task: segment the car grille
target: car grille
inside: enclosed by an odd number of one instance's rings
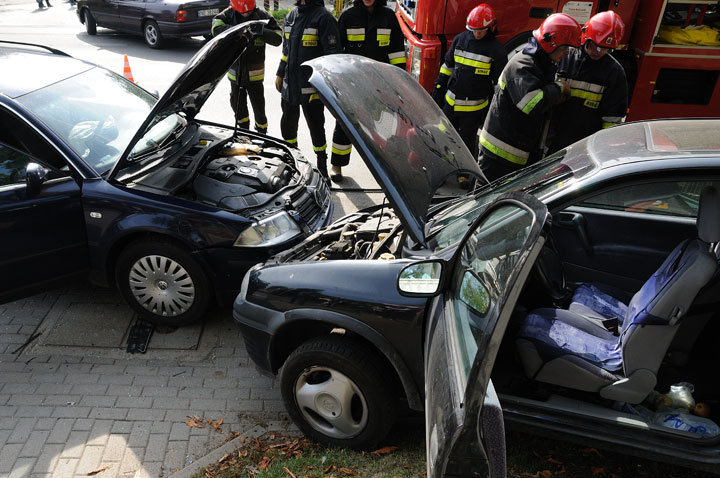
[[[320,179],[318,174],[318,184],[314,187],[302,187],[295,191],[290,197],[293,207],[299,214],[303,220],[313,231],[319,228],[323,214],[329,206],[330,196],[330,192],[326,182]]]

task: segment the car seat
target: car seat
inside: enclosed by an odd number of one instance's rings
[[[574,389],[599,393],[604,398],[638,404],[656,387],[658,369],[677,330],[679,321],[690,307],[699,290],[710,280],[719,265],[713,247],[720,239],[720,194],[713,186],[702,190],[697,218],[698,239],[689,239],[676,246],[656,272],[649,278],[626,306],[609,295],[592,286],[586,286],[577,292],[569,309],[545,308],[534,310],[526,316],[519,330],[516,347],[526,375],[532,379]],[[617,317],[617,329],[613,330],[605,321],[613,316]]]

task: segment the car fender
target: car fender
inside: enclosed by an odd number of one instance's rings
[[[331,311],[314,309],[295,309],[285,312],[285,321],[276,331],[270,343],[270,357],[275,356],[275,348],[278,344],[277,338],[282,335],[282,330],[288,328],[301,321],[311,321],[332,326],[332,333],[344,335],[349,332],[359,335],[374,347],[392,366],[401,383],[408,401],[409,408],[422,411],[424,403],[413,375],[400,354],[390,342],[380,332],[361,321],[349,316]]]

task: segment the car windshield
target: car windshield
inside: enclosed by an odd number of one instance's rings
[[[18,101],[28,108],[59,136],[82,158],[100,174],[108,171],[114,166],[141,124],[147,117],[156,101],[154,97],[141,88],[125,80],[118,75],[100,68],[93,68],[20,97]]]
[[[525,191],[541,199],[572,185],[582,176],[586,175],[595,169],[595,165],[589,157],[582,142],[566,150],[559,151],[542,161],[496,181],[482,188],[476,195],[459,199],[443,206],[433,214],[428,226],[429,247],[434,250],[448,247],[460,241],[476,218],[501,194],[511,191]]]

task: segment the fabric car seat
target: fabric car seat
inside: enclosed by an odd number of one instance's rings
[[[679,321],[688,310],[698,292],[712,277],[719,265],[712,246],[720,240],[720,193],[713,187],[707,187],[701,193],[697,219],[698,239],[689,239],[679,244],[632,298],[627,306],[590,285],[577,292],[569,309],[546,308],[534,310],[526,316],[519,330],[516,347],[526,375],[532,379],[574,389],[599,393],[604,398],[638,404],[655,388],[657,371],[678,328]],[[618,316],[618,328],[615,333],[604,326],[602,319],[609,316]]]

